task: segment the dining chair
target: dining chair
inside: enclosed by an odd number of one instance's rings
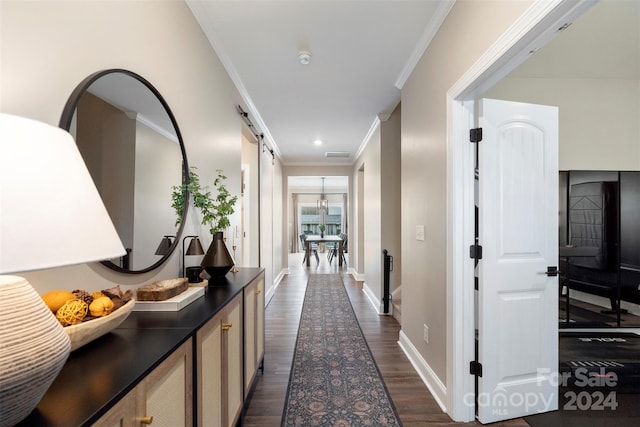
[[[346,260],[345,253],[347,253],[347,249],[348,235],[345,233],[340,233],[340,235],[342,242],[342,249],[343,247],[342,255],[342,259],[345,264]],[[334,257],[338,255],[339,245],[338,243],[335,243],[333,248],[329,253],[329,259],[328,257],[330,264]]]
[[[315,243],[311,243],[310,246],[310,252],[312,252],[315,256],[318,264],[319,262],[319,258],[317,250],[317,244]],[[307,235],[305,234],[300,234],[300,238],[303,250],[306,248],[306,243]],[[306,258],[307,254],[305,249],[305,255],[304,255],[302,263],[304,264],[306,262]]]

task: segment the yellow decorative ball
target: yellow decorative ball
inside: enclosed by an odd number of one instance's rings
[[[114,302],[108,297],[105,296],[96,298],[90,305],[89,308],[91,316],[98,317],[106,316],[112,311],[114,307]]]
[[[46,293],[41,297],[45,303],[52,312],[55,313],[68,301],[76,299],[76,296],[72,292],[65,290],[54,290]]]
[[[91,296],[95,299],[102,297],[106,296],[105,295],[102,291],[96,291],[91,294]]]
[[[74,299],[75,300],[67,301],[64,305],[58,309],[56,313],[56,317],[60,322],[64,326],[75,325],[81,323],[87,313],[88,309],[88,305],[82,300]]]

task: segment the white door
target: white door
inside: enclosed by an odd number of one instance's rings
[[[478,361],[482,366],[482,376],[478,378],[477,412],[479,421],[483,423],[524,416],[557,409],[558,401],[557,375],[558,361],[558,277],[547,276],[547,268],[558,264],[558,109],[554,107],[484,99],[480,101],[480,124],[483,130],[483,138],[479,145],[478,169],[479,243],[482,247],[482,258],[478,265]]]

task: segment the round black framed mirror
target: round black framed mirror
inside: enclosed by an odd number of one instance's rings
[[[166,101],[152,84],[136,73],[122,69],[108,69],[89,75],[74,89],[63,110],[59,125],[73,135],[128,254],[118,259],[102,261],[108,268],[125,273],[144,273],[155,269],[165,262],[178,245],[187,214],[188,199],[185,203],[180,224],[176,226],[176,214],[171,205],[171,187],[187,183],[189,170],[185,148],[177,122]]]

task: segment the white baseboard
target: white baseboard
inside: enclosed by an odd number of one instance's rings
[[[363,283],[363,291],[367,297],[367,298],[373,307],[376,311],[377,314],[382,314],[382,309],[381,304],[377,301],[377,297],[376,296],[367,285],[366,283]]]
[[[398,343],[405,354],[408,358],[444,413],[447,413],[447,409],[445,403],[447,400],[447,391],[445,386],[435,373],[419,353],[415,347],[401,329],[399,335],[399,339]]]
[[[285,268],[281,270],[274,280],[274,290],[278,286],[285,276],[289,274],[289,269],[287,268]]]
[[[265,307],[267,306],[273,297],[277,288],[284,277],[290,273],[288,268],[284,268],[286,269],[281,270],[274,280],[274,286],[271,287],[265,294]]]
[[[393,315],[393,307],[391,303],[389,305],[389,313],[383,313],[384,307],[382,302],[377,300],[378,297],[373,293],[365,282],[363,285],[363,291],[367,297],[367,298],[376,311],[378,315],[391,316]]]
[[[364,281],[365,279],[365,278],[364,274],[361,274],[357,272],[354,268],[350,268],[349,271],[356,281]]]

